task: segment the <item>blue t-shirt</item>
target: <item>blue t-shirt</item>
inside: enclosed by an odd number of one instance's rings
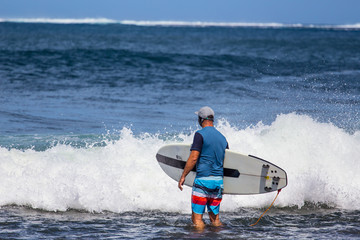
[[[229,147],[225,137],[217,130],[213,127],[208,126],[200,130],[195,133],[194,140],[192,146],[190,150],[195,150],[200,152],[200,156],[196,164],[197,173],[196,177],[219,176],[223,176],[223,164],[225,153],[225,149]]]

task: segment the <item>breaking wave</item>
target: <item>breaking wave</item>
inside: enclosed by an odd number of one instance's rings
[[[39,23],[62,24],[122,24],[126,25],[147,26],[161,26],[196,27],[245,27],[268,28],[303,28],[326,29],[353,30],[360,29],[360,23],[350,24],[335,25],[327,24],[320,25],[314,24],[288,24],[272,22],[272,23],[241,22],[218,22],[196,21],[149,21],[121,20],[117,20],[105,18],[38,18],[0,18],[0,22],[28,23]]]
[[[178,142],[191,143],[193,135],[179,133],[175,136],[162,137],[163,135],[144,133],[136,137],[129,128],[123,128],[116,140],[108,141],[102,146],[91,145],[84,147],[77,147],[67,144],[60,144],[41,151],[30,149],[19,150],[0,147],[0,206],[14,204],[52,211],[65,211],[69,209],[76,209],[99,212],[104,211],[120,212],[142,210],[155,210],[175,212],[190,212],[189,198],[192,190],[187,187],[182,192],[177,189],[177,183],[171,179],[162,171],[155,158],[157,150],[163,145]],[[330,123],[321,123],[305,115],[287,114],[281,115],[270,125],[258,124],[242,130],[230,125],[226,120],[220,120],[215,126],[227,137],[231,150],[261,157],[270,161],[287,171],[289,184],[281,193],[276,203],[277,207],[302,207],[307,203],[320,204],[343,209],[360,209],[360,177],[358,173],[360,166],[360,132],[348,133]],[[274,197],[275,193],[247,196],[237,196],[225,195],[222,206],[222,211],[232,211],[245,207],[263,207],[268,205]]]

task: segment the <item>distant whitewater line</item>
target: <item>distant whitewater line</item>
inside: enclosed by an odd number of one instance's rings
[[[360,23],[353,24],[337,25],[326,25],[304,24],[295,24],[271,23],[261,23],[239,22],[213,22],[191,21],[146,21],[124,20],[116,20],[105,18],[84,18],[80,19],[54,18],[3,18],[5,19],[0,18],[0,22],[32,23],[40,23],[63,24],[122,24],[126,25],[147,26],[180,26],[201,27],[248,27],[271,28],[308,28],[331,29],[360,29]]]
[[[53,18],[17,18],[1,19],[0,17],[0,22],[6,22],[27,23],[42,23],[63,24],[102,24],[117,23],[119,22],[111,19],[103,18],[93,18],[73,19]]]

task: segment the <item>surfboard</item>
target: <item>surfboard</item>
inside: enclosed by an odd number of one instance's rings
[[[287,175],[285,171],[279,167],[261,158],[250,155],[247,156],[227,149],[225,152],[224,167],[224,194],[229,194],[246,195],[267,193],[279,190],[287,186]],[[186,144],[172,144],[161,147],[156,154],[156,158],[163,171],[170,177],[176,181],[179,181],[188,158],[190,154],[190,145]],[[196,176],[196,166],[187,176],[184,184],[191,187]]]

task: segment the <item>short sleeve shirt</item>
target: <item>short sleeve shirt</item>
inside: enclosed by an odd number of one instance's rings
[[[225,149],[228,148],[228,144],[226,138],[218,131],[213,127],[208,126],[200,130],[195,133],[193,143],[190,150],[195,150],[200,152],[200,156],[196,164],[197,173],[196,177],[217,176],[223,176],[223,164],[225,153]]]

